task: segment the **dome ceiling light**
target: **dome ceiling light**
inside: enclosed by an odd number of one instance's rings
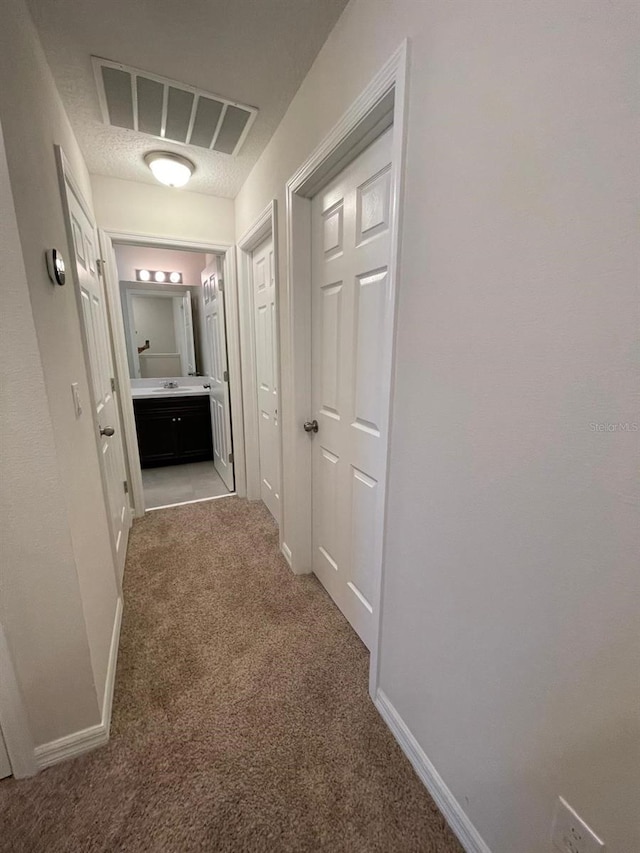
[[[182,187],[189,181],[195,169],[195,165],[188,159],[172,152],[153,151],[145,155],[145,161],[156,179],[161,183],[171,187]]]

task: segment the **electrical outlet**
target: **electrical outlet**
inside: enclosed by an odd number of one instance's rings
[[[603,853],[606,845],[600,839],[587,825],[562,797],[559,796],[555,814],[552,833],[552,840],[555,848],[562,853]]]

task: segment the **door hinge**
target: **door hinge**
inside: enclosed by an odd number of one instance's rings
[[[223,373],[223,381],[228,382],[229,380],[229,376],[228,371],[225,370]]]
[[[105,261],[102,259],[97,258],[99,259],[96,259],[96,263],[98,274],[102,277],[104,274],[104,267]]]
[[[111,387],[111,391],[114,392],[116,391],[116,381],[114,377],[113,376],[110,380]]]
[[[233,452],[230,452],[228,458],[229,463],[232,464],[233,464],[234,460],[234,456]]]
[[[221,278],[219,278],[218,281],[218,288],[219,292],[224,293],[224,280]]]
[[[129,493],[129,485],[127,480],[124,480],[123,483],[124,493],[127,494]]]

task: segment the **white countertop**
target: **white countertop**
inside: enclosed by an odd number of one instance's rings
[[[175,388],[151,387],[132,387],[131,391],[133,399],[170,398],[174,397],[199,396],[209,395],[209,389],[204,388],[203,385],[186,385]]]

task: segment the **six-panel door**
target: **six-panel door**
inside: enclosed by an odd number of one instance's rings
[[[103,284],[100,278],[97,265],[98,249],[97,233],[71,189],[67,187],[67,196],[82,309],[81,315],[88,347],[90,381],[92,385],[98,427],[104,430],[109,428],[115,430],[110,436],[107,431],[98,434],[100,461],[105,480],[109,506],[110,526],[116,552],[120,577],[123,573],[131,515],[129,500],[125,488],[126,479],[123,440],[120,430],[119,408],[115,388],[112,351],[108,328],[108,318]]]
[[[273,241],[270,236],[266,241],[254,250],[252,260],[253,299],[259,441],[260,485],[262,499],[276,520],[280,522],[280,460],[278,371],[276,297]]]
[[[374,628],[373,611],[380,551],[386,454],[389,384],[383,362],[393,314],[389,287],[391,134],[388,130],[312,200],[312,409],[320,427],[312,448],[313,570],[368,647],[372,644]]]

